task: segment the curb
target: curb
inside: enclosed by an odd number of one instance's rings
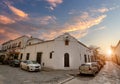
[[[70,76],[70,77],[58,83],[59,84],[63,84],[75,78],[74,76]]]

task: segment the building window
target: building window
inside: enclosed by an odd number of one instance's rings
[[[29,60],[30,54],[31,53],[27,53],[26,56],[26,60]]]
[[[10,44],[9,49],[11,49],[11,45]]]
[[[20,61],[21,59],[22,61],[23,53],[21,53],[20,57]]]
[[[42,61],[42,54],[44,53],[40,52],[37,52],[36,60],[40,65]]]
[[[21,47],[21,42],[19,42],[18,47]]]
[[[29,45],[31,45],[31,42],[29,42]]]
[[[20,54],[15,54],[14,57],[14,59],[18,59],[18,55]]]
[[[65,40],[65,45],[69,45],[69,40]]]
[[[52,52],[50,52],[50,59],[52,59]]]
[[[53,50],[51,53],[50,51],[50,59],[52,59],[52,56],[54,52]]]
[[[88,56],[84,55],[85,63],[87,62],[87,57]]]
[[[88,59],[90,63],[90,56],[88,54]]]

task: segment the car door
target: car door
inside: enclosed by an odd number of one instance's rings
[[[24,65],[26,70],[27,70],[28,64],[27,60],[25,64],[26,65]]]
[[[23,69],[26,69],[26,61],[23,61],[22,66]]]
[[[94,72],[98,72],[98,68],[97,65],[93,64],[92,63],[92,67],[94,71]]]

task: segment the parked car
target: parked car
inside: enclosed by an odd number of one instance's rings
[[[41,65],[35,61],[27,60],[23,61],[20,63],[20,68],[28,71],[40,71],[41,69]]]
[[[91,63],[84,63],[86,64],[82,64],[79,68],[80,75],[81,74],[91,74],[95,76],[95,74],[99,71],[97,66],[95,64]]]
[[[103,68],[104,64],[102,60],[97,60],[97,61]]]
[[[20,65],[20,61],[16,59],[12,59],[14,60],[10,60],[9,63],[10,66],[19,67]]]
[[[98,65],[99,69],[100,69],[106,64],[104,60],[97,60],[93,62],[91,62]]]
[[[3,63],[3,62],[5,58],[5,56],[4,55],[0,55],[0,63],[4,64]]]
[[[95,62],[90,62],[95,65],[96,65],[99,70],[103,67],[102,66],[98,61],[93,61]]]

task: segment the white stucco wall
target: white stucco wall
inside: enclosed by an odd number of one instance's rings
[[[30,60],[36,60],[37,52],[42,52],[42,57],[41,64],[45,63],[44,64],[44,66],[47,67],[53,68],[53,62],[54,58],[53,58],[51,59],[49,58],[51,50],[52,51],[54,51],[54,42],[52,41],[48,42],[43,43],[45,42],[43,42],[38,44],[26,46],[25,50],[22,50],[21,53],[23,53],[23,59],[21,60],[26,60],[26,54],[29,53],[30,53]],[[53,57],[54,57],[54,53],[53,52]]]
[[[18,44],[16,46],[17,48],[19,44],[21,41],[21,45],[20,48],[24,48],[26,46],[27,40],[30,38],[26,36],[23,36],[18,38],[7,42],[6,44],[2,45],[3,50],[6,49],[10,49],[7,47],[10,47],[11,45],[11,47],[16,44]]]
[[[55,61],[56,65],[55,66],[56,69],[78,69],[79,66],[83,63],[84,63],[84,54],[88,55],[89,53],[86,52],[87,48],[80,44],[78,42],[76,39],[70,36],[68,36],[69,41],[69,45],[65,45],[65,40],[64,35],[61,36],[55,39],[55,57],[56,55]],[[70,58],[69,57],[70,61],[69,60],[70,63],[70,67],[64,67],[64,54],[67,53],[68,53]]]
[[[43,40],[36,38],[31,38],[27,41],[27,45],[34,44],[41,42],[43,42]]]
[[[23,53],[23,57],[22,60],[26,60],[26,54],[29,53],[30,53],[30,60],[36,60],[37,52],[42,52],[42,61],[41,63],[42,67],[44,62],[44,67],[47,67],[55,69],[66,69],[64,70],[71,69],[78,69],[79,66],[83,63],[85,63],[84,55],[89,56],[87,55],[91,56],[90,54],[92,53],[87,52],[90,50],[85,46],[84,46],[81,44],[73,37],[68,34],[65,34],[65,35],[62,35],[58,37],[53,40],[39,43],[37,44],[26,46],[27,47],[23,49],[22,48],[21,53]],[[64,54],[67,53],[69,54],[69,65],[71,66],[67,67],[64,67]],[[66,35],[68,40],[69,40],[69,45],[65,45],[65,43]],[[52,52],[53,50],[52,59],[50,59],[50,52]]]

